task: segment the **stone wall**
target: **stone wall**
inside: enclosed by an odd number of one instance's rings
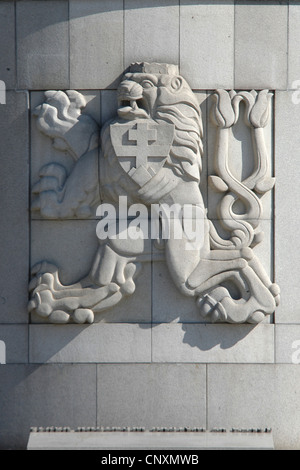
[[[20,1],[0,1],[0,79],[6,83],[6,104],[0,104],[1,176],[0,339],[6,345],[6,364],[0,365],[0,448],[25,448],[31,426],[140,426],[148,428],[164,426],[214,428],[272,428],[276,448],[297,449],[300,441],[300,369],[297,352],[300,339],[299,279],[300,275],[298,227],[299,197],[300,100],[298,91],[300,76],[300,1],[261,1],[141,0],[24,0]],[[266,140],[276,181],[275,190],[264,199],[264,242],[256,249],[267,271],[281,289],[281,303],[271,318],[257,325],[208,324],[200,316],[193,301],[182,296],[173,285],[164,262],[149,262],[138,279],[135,295],[99,316],[93,325],[50,325],[27,311],[30,268],[42,258],[60,265],[63,283],[73,282],[89,269],[97,243],[95,236],[96,219],[46,220],[31,212],[31,189],[42,165],[57,158],[49,140],[37,130],[33,109],[43,101],[45,90],[80,90],[88,102],[85,111],[101,125],[117,112],[116,88],[125,69],[135,61],[176,63],[199,100],[204,124],[204,151],[201,189],[211,218],[215,218],[215,196],[207,185],[207,175],[211,170],[215,136],[208,114],[214,89],[257,90],[268,89],[273,92],[272,117],[266,131]],[[245,131],[237,132],[232,161],[236,166]]]

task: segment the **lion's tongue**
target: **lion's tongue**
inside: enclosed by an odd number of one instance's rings
[[[131,100],[130,102],[130,106],[125,106],[118,109],[118,113],[120,117],[129,118],[148,117],[148,116],[147,112],[143,109],[138,107],[138,106],[135,100]]]
[[[119,115],[123,115],[127,114],[132,111],[132,107],[130,106],[123,106],[125,107],[121,107],[118,109],[118,113]]]

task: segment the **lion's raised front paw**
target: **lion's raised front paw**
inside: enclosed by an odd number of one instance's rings
[[[69,90],[65,92],[49,90],[45,93],[46,101],[35,109],[34,114],[37,118],[37,124],[40,131],[53,140],[53,145],[56,149],[69,152],[75,160],[78,160],[83,154],[99,145],[98,132],[98,125],[94,119],[88,115],[81,114],[82,109],[87,105],[84,96],[75,90]]]

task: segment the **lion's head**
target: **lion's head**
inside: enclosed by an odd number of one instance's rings
[[[175,128],[174,139],[166,162],[176,173],[180,177],[199,182],[201,169],[202,145],[203,134],[200,107],[198,102],[190,87],[184,78],[178,74],[178,67],[174,65],[153,63],[136,63],[130,67],[129,72],[125,73],[118,88],[118,122],[149,119],[159,124],[163,121],[173,124]],[[102,141],[109,147],[109,139],[108,132],[104,130]],[[109,161],[110,151],[104,150]],[[105,174],[110,168],[104,168]]]

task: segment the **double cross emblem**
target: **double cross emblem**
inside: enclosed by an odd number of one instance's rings
[[[173,139],[174,133],[174,125],[166,123],[158,124],[150,120],[142,120],[138,121],[131,121],[127,123],[115,123],[110,126],[112,144],[120,165],[139,186],[142,186],[154,176],[164,164],[169,153]]]

